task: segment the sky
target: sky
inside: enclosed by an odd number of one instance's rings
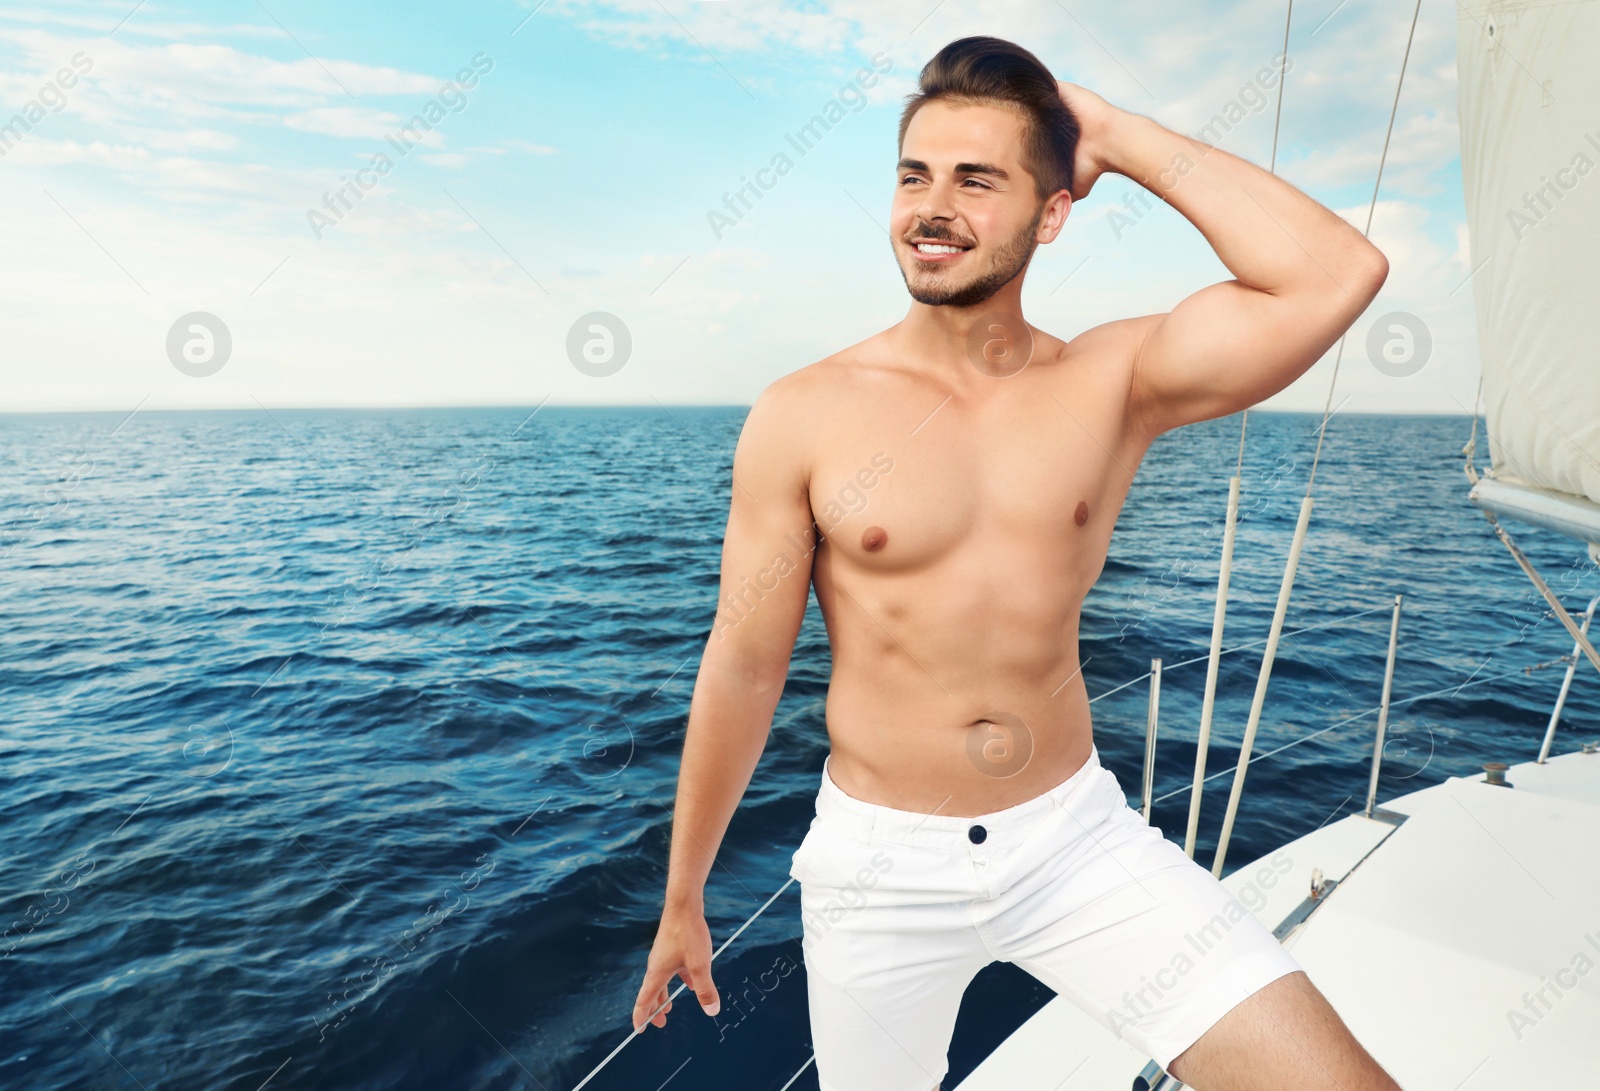
[[[1024,44],[1060,77],[1191,137],[1230,109],[1236,124],[1209,142],[1277,173],[1357,226],[1389,257],[1385,289],[1337,348],[1265,407],[1348,412],[1472,412],[1478,361],[1456,121],[1455,5],[1423,4],[1374,207],[1374,190],[1413,10],[1390,0],[1304,0],[1294,5],[1275,164],[1273,136],[1287,3],[1174,0],[928,0],[762,4],[737,0],[512,0],[471,4],[53,0],[0,6],[0,127],[0,196],[8,232],[0,257],[0,410],[566,404],[749,404],[772,381],[896,323],[910,304],[886,235],[900,108],[922,65],[950,39],[988,33]],[[1063,339],[1112,319],[1161,312],[1230,274],[1192,223],[1124,176],[1108,173],[1072,211],[1062,236],[1036,253],[1022,293],[1027,319]],[[1421,370],[1381,369],[1368,354],[1370,328],[1396,311],[1421,324],[1433,346]],[[748,209],[726,199],[745,185]]]

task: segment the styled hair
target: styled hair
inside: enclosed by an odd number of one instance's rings
[[[1074,159],[1080,131],[1078,123],[1061,98],[1055,78],[1033,53],[1011,42],[992,37],[974,36],[952,41],[941,49],[920,71],[918,92],[907,97],[899,128],[900,149],[912,118],[923,105],[940,101],[959,106],[1000,104],[1020,112],[1024,121],[1023,164],[1035,178],[1036,190],[1041,202],[1057,191],[1072,187]]]

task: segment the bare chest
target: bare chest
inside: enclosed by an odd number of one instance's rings
[[[914,383],[842,396],[815,436],[811,462],[810,497],[813,516],[832,561],[884,574],[918,572],[959,556],[1022,567],[1049,558],[1053,563],[1081,566],[1089,584],[1096,578],[1139,457],[1127,441],[1123,418],[1126,391],[1111,377],[1072,383],[1042,376],[1030,384],[978,399],[944,395]]]

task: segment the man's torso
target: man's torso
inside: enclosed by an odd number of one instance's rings
[[[997,811],[1042,793],[1069,777],[1089,756],[1092,729],[1077,647],[1080,606],[1103,568],[1115,522],[1147,443],[1127,419],[1134,323],[1098,326],[1067,343],[1037,332],[1032,360],[1016,374],[940,376],[895,357],[882,334],[796,373],[805,405],[810,503],[820,537],[813,560],[813,581],[829,634],[834,666],[826,705],[833,779],[851,796],[902,810],[965,816]]]

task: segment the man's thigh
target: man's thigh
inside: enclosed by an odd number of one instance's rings
[[[811,1033],[821,1091],[933,1091],[946,1073],[948,1049],[963,993],[977,972],[994,959],[973,926],[968,899],[943,900],[924,897],[946,865],[928,851],[896,845],[885,848],[852,845],[846,838],[812,833],[795,870],[801,884],[803,939]],[[855,879],[876,853],[894,865],[871,886],[857,886]]]
[[[1234,1007],[1168,1066],[1168,1072],[1196,1091],[1272,1091],[1291,1086],[1304,1091],[1399,1091],[1399,1086],[1355,1039],[1344,1022],[1302,970],[1274,980]]]
[[[921,962],[895,962],[883,957],[881,940],[878,954],[852,960],[840,955],[856,946],[838,933],[807,949],[805,954],[810,1027],[821,1091],[935,1091],[946,1072],[948,1050],[964,989],[986,960],[947,953]]]
[[[1035,976],[1165,1068],[1249,996],[1302,968],[1276,938],[1224,885],[1124,803],[1084,833],[1093,850],[1070,859],[1048,859],[1019,886],[1001,913],[983,929],[1008,959]]]

